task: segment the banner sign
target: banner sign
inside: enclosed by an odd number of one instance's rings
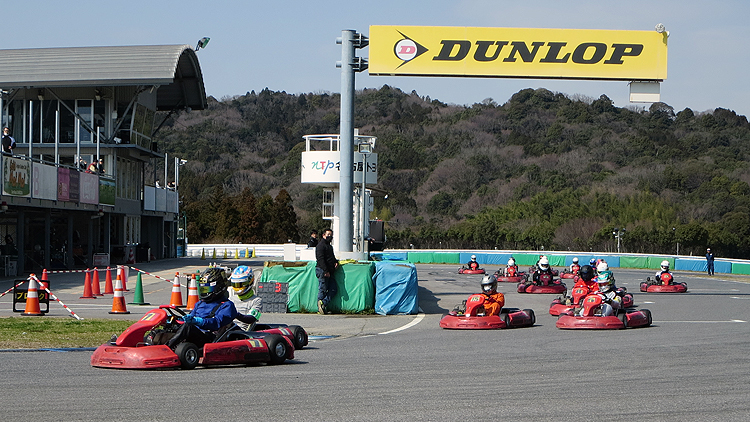
[[[370,26],[369,41],[369,74],[376,76],[440,76],[622,80],[663,80],[667,78],[667,33],[651,31],[508,28],[407,26]]]
[[[13,158],[9,156],[2,156],[3,176],[3,194],[15,196],[27,197],[31,196],[31,162],[21,159]]]
[[[302,153],[301,172],[301,183],[309,183],[333,185],[340,183],[340,151],[307,151]],[[377,153],[368,154],[366,160],[362,154],[354,151],[353,166],[353,177],[352,182],[361,184],[363,171],[366,161],[366,183],[373,184],[377,183]]]

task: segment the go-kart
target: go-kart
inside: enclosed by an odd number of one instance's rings
[[[543,294],[564,294],[567,290],[567,286],[558,279],[553,279],[553,274],[547,273],[540,273],[538,283],[533,283],[529,284],[525,283],[519,283],[517,287],[517,292],[520,293]]]
[[[673,276],[669,273],[665,273],[660,276],[659,280],[653,280],[648,276],[645,282],[640,283],[640,292],[657,293],[685,293],[688,289],[687,284],[683,282],[675,284]]]
[[[245,364],[256,363],[282,364],[285,360],[294,358],[294,342],[282,335],[267,332],[251,331],[243,331],[233,324],[220,331],[215,340],[201,347],[189,342],[180,342],[173,350],[165,344],[183,324],[181,318],[185,313],[172,305],[163,305],[146,313],[142,318],[127,329],[119,336],[100,346],[92,354],[91,365],[96,367],[122,369],[152,369],[175,368],[192,369],[199,365]]]
[[[475,268],[473,269],[466,266],[462,266],[458,271],[459,274],[486,274],[485,270],[481,268]]]
[[[462,304],[466,309],[458,307],[443,317],[440,321],[439,326],[445,329],[498,329],[533,326],[535,322],[535,315],[533,310],[529,309],[521,310],[517,308],[502,308],[499,315],[484,315],[485,310],[484,305],[486,298],[484,294],[473,294]]]
[[[583,304],[582,308],[578,308],[574,311],[567,311],[560,314],[555,327],[562,329],[619,329],[651,326],[652,320],[651,312],[647,309],[618,309],[616,314],[608,316],[602,316],[601,311],[601,306],[603,302],[603,296],[597,292],[586,296],[583,300]]]
[[[503,270],[498,270],[494,275],[495,279],[499,282],[506,282],[515,283],[524,282],[528,280],[528,274],[524,272],[517,272],[515,268],[510,267]]]
[[[575,278],[576,275],[578,275],[578,271],[580,270],[580,266],[578,265],[574,265],[571,270],[566,269],[561,272],[560,277],[562,279],[571,279]]]
[[[553,316],[557,316],[563,313],[574,310],[577,307],[581,307],[583,298],[589,294],[589,289],[580,285],[573,288],[570,297],[562,296],[553,300],[550,306],[549,313]],[[616,294],[622,298],[622,308],[629,308],[634,306],[633,294],[627,293],[627,288],[621,287],[616,289]]]

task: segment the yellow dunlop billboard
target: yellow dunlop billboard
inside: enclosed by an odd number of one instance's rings
[[[538,78],[629,80],[664,80],[667,76],[667,34],[652,31],[504,28],[405,26],[370,26],[369,41],[369,74],[374,75]]]

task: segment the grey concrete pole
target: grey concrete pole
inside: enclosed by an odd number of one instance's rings
[[[341,91],[340,120],[340,185],[339,196],[340,209],[339,229],[338,238],[339,242],[337,249],[342,252],[352,252],[353,248],[353,154],[354,133],[353,120],[354,108],[355,74],[353,66],[355,53],[354,38],[355,30],[342,30]]]

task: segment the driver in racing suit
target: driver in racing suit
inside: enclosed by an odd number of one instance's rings
[[[534,273],[532,277],[532,282],[537,285],[549,285],[553,284],[553,275],[551,267],[550,267],[548,258],[546,256],[542,256],[538,262],[537,266],[538,268]],[[548,279],[550,281],[543,281],[544,278]]]
[[[514,258],[510,257],[504,270],[504,276],[514,276],[518,275],[518,266],[517,266]]]
[[[481,282],[482,292],[485,298],[484,308],[485,310],[485,316],[499,315],[502,307],[504,306],[504,297],[503,293],[497,293],[497,280],[493,277],[489,276],[485,276]]]
[[[193,310],[182,318],[184,322],[171,339],[167,342],[167,346],[173,349],[181,342],[188,341],[200,347],[207,343],[212,342],[216,337],[216,331],[230,324],[237,316],[237,311],[234,304],[227,298],[227,288],[229,284],[225,269],[216,267],[207,269],[202,275],[199,288],[199,295],[200,299],[196,304]]]
[[[609,316],[613,314],[615,310],[620,308],[622,303],[622,298],[618,296],[613,288],[612,282],[609,274],[600,274],[597,277],[597,281],[599,293],[603,300],[601,307],[602,316]]]
[[[259,320],[261,315],[262,301],[260,297],[255,295],[254,288],[254,275],[252,269],[244,265],[239,265],[233,272],[230,278],[232,289],[228,289],[229,293],[229,299],[234,303],[238,313],[235,323],[243,330],[248,331]]]
[[[471,255],[471,259],[470,260],[467,264],[468,269],[472,270],[476,270],[479,269],[479,265],[477,261],[476,255]]]
[[[574,284],[572,291],[579,287],[585,288],[590,293],[594,293],[599,291],[599,287],[595,276],[593,268],[589,265],[585,265],[580,268],[579,276],[576,276],[574,280]],[[566,297],[566,304],[570,305],[573,297]]]
[[[665,260],[660,263],[660,271],[657,271],[655,277],[655,282],[652,284],[660,284],[669,285],[674,284],[673,277],[670,271],[670,266],[669,261]],[[662,275],[667,274],[671,277],[666,277],[662,281]]]

